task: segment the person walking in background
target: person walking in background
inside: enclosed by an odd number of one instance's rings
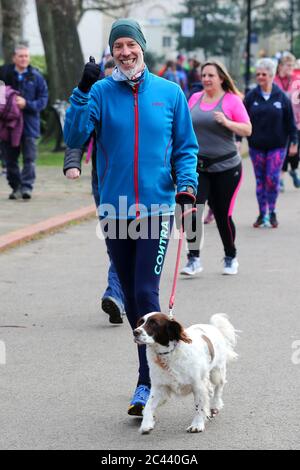
[[[107,287],[101,299],[101,307],[104,312],[109,315],[109,321],[113,324],[122,324],[125,312],[124,307],[124,296],[116,270],[108,250],[109,261],[110,263],[108,273]],[[67,147],[65,151],[63,172],[70,179],[78,179],[81,173],[81,163],[84,149],[80,148],[74,148],[74,149]],[[96,137],[94,132],[85,146],[89,149],[90,142],[92,138],[92,167],[91,176],[92,192],[97,210],[100,204],[99,185],[96,164],[96,155],[97,151],[96,144]],[[115,66],[113,58],[106,61],[104,68],[104,77],[112,76],[111,75]]]
[[[284,52],[280,58],[278,63],[277,72],[274,79],[274,83],[286,94],[289,99],[291,99],[292,88],[293,86],[294,78],[293,74],[296,60],[294,55],[288,52]],[[284,177],[288,170],[289,165],[290,169],[289,173],[292,178],[294,186],[297,188],[300,188],[300,179],[298,174],[299,158],[299,154],[289,154],[289,144],[287,147],[287,153],[283,163],[281,176],[280,183],[280,190],[284,193]]]
[[[105,71],[107,62],[111,62],[113,60],[111,54],[109,46],[107,46],[103,52],[101,60],[99,64],[100,68],[100,79],[105,78],[103,77],[107,76]]]
[[[291,102],[283,91],[273,83],[275,72],[275,65],[272,59],[265,58],[258,61],[256,65],[256,74],[257,86],[245,96],[245,105],[250,117],[253,126],[252,135],[248,137],[249,151],[253,165],[256,181],[256,193],[259,209],[259,214],[253,226],[257,228],[265,225],[267,212],[269,212],[269,220],[272,227],[276,228],[278,224],[276,212],[276,202],[278,197],[280,173],[286,154],[288,144],[289,155],[297,155],[297,134]]]
[[[294,71],[295,75],[294,74],[295,79],[292,84],[291,95],[291,99],[294,115],[296,125],[297,129],[298,141],[298,154],[297,156],[299,162],[300,158],[300,60],[299,58],[296,62],[296,66]]]
[[[15,49],[13,57],[13,63],[0,67],[0,80],[4,81],[7,86],[10,86],[19,93],[16,99],[19,109],[22,110],[24,125],[20,145],[16,147],[7,142],[1,142],[3,154],[6,164],[7,178],[8,182],[12,189],[9,199],[13,200],[23,198],[25,201],[31,199],[34,184],[36,176],[35,169],[35,163],[37,156],[37,139],[40,135],[40,112],[46,107],[48,100],[48,92],[47,85],[45,80],[38,70],[30,65],[30,55],[28,47],[24,45],[18,45]],[[20,171],[18,160],[21,152],[23,159],[23,169]]]
[[[21,110],[18,105],[19,93],[10,86],[6,86],[2,80],[0,83],[0,142],[3,142],[1,153],[5,150],[4,145],[6,145],[15,148],[20,146],[21,139],[23,131],[23,114]]]
[[[160,311],[159,296],[159,285],[172,224],[175,205],[175,189],[171,174],[171,159],[176,173],[177,189],[176,199],[179,206],[177,221],[181,220],[182,210],[187,203],[193,204],[197,187],[196,158],[198,148],[185,96],[178,85],[151,74],[145,64],[144,59],[146,41],[139,24],[132,19],[120,19],[113,23],[109,38],[109,43],[116,66],[111,77],[98,81],[99,69],[93,62],[86,64],[82,79],[70,98],[71,106],[67,111],[64,135],[66,143],[71,147],[81,147],[95,128],[97,137],[97,155],[96,159],[100,199],[99,213],[108,249],[114,263],[125,297],[125,309],[131,328],[135,329],[139,318],[152,311]],[[140,416],[149,397],[151,386],[145,348],[141,345],[138,349],[139,363],[138,382],[128,409],[128,415]],[[131,237],[132,227],[137,229]],[[153,233],[153,226],[158,233]]]
[[[187,77],[188,84],[189,96],[190,97],[193,93],[198,92],[203,90],[203,87],[201,81],[200,62],[195,58],[189,58],[188,62],[189,66]]]
[[[180,81],[181,87],[184,93],[187,95],[188,91],[188,82],[187,71],[184,66],[185,58],[185,56],[181,54],[178,54],[176,60],[176,69],[178,74],[180,78]]]
[[[197,169],[199,174],[198,189],[196,199],[198,210],[193,220],[193,233],[187,228],[188,254],[188,262],[180,273],[191,276],[200,273],[203,269],[200,257],[200,249],[203,236],[203,208],[205,203],[209,200],[223,244],[225,255],[224,259],[223,274],[233,275],[238,273],[238,263],[236,255],[235,236],[235,226],[232,219],[232,214],[237,194],[241,183],[242,173],[241,157],[238,152],[235,141],[235,135],[246,136],[251,135],[251,124],[240,94],[226,69],[221,63],[214,61],[206,61],[201,68],[201,78],[204,90],[198,93],[193,94],[189,101],[189,105],[193,125],[197,138],[200,151]]]
[[[182,87],[183,84],[181,80],[180,73],[177,71],[176,64],[174,61],[170,60],[166,62],[166,70],[162,77],[166,79],[166,80],[171,81],[178,84],[178,85]]]

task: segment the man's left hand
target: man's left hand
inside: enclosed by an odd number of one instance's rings
[[[184,224],[184,218],[186,218],[182,215],[187,211],[192,208],[196,200],[195,195],[189,193],[185,191],[176,194],[175,220],[177,229],[180,230],[181,225],[184,231],[185,231],[186,228]],[[190,217],[190,221],[192,220]]]
[[[19,108],[20,110],[21,108],[21,110],[25,108],[26,104],[26,100],[22,97],[20,96],[16,96],[16,103]]]

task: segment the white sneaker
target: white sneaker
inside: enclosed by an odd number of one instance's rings
[[[238,273],[238,268],[239,264],[237,258],[233,258],[228,256],[225,256],[224,259],[224,263],[223,274],[226,275],[234,275]]]
[[[200,257],[190,257],[188,260],[187,265],[181,270],[181,274],[186,275],[192,276],[203,271],[203,267],[200,260]]]

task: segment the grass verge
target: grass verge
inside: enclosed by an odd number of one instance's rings
[[[53,140],[51,140],[47,142],[43,142],[40,140],[38,144],[38,154],[37,165],[40,166],[58,166],[62,167],[63,163],[64,156],[64,152],[63,151],[57,152],[53,152],[53,148],[55,147],[55,144]]]

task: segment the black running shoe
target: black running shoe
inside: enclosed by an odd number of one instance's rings
[[[269,218],[270,223],[273,228],[277,228],[278,226],[278,221],[276,215],[276,213],[275,212],[271,212]]]
[[[22,194],[20,189],[15,189],[15,191],[14,189],[10,195],[9,194],[9,199],[12,200],[17,200],[22,198]]]
[[[257,228],[265,225],[265,216],[262,214],[260,214],[257,218],[257,220],[253,223],[253,227]]]
[[[32,194],[30,190],[26,190],[22,192],[22,198],[25,200],[29,200],[30,198],[31,200]]]
[[[116,300],[111,297],[106,297],[102,299],[102,302],[101,306],[103,311],[109,315],[109,322],[113,324],[119,324],[123,323],[122,313],[123,313],[121,308],[117,302]]]

